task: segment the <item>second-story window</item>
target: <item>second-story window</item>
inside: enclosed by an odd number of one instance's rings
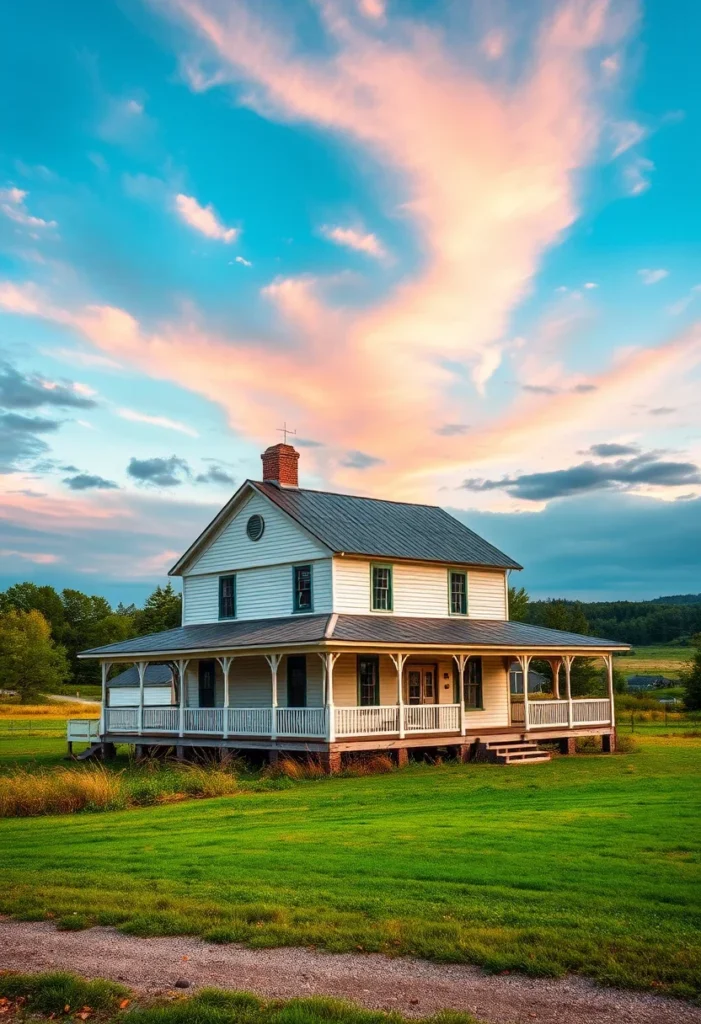
[[[233,575],[219,577],[219,619],[228,619],[235,618],[236,614],[236,577]]]
[[[450,571],[449,576],[450,604],[450,613],[454,615],[467,615],[467,576],[465,572],[457,571]]]
[[[313,610],[312,582],[312,565],[294,566],[293,571],[294,601],[294,612],[309,612]]]
[[[373,565],[371,575],[372,609],[379,611],[391,611],[393,607],[392,578],[392,566],[387,566]]]

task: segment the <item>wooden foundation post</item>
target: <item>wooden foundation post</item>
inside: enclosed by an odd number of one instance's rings
[[[602,752],[612,754],[616,752],[616,734],[614,730],[612,733],[602,735]]]
[[[177,761],[182,762],[186,761],[186,749],[185,745],[179,744],[175,746],[176,757]]]
[[[340,751],[330,750],[330,751],[320,754],[320,759],[323,769],[330,775],[338,773],[341,769],[341,755]]]
[[[576,737],[567,737],[559,740],[560,753],[564,755],[572,755],[576,754]]]
[[[398,767],[402,768],[407,766],[409,762],[409,750],[405,747],[399,747],[396,752],[397,754],[397,761]]]

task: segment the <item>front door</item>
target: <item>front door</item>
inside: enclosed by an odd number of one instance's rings
[[[434,665],[411,665],[406,668],[406,703],[414,705],[436,703],[436,671]]]
[[[287,707],[307,707],[307,678],[306,655],[298,656],[288,656],[287,661]]]
[[[215,660],[199,661],[199,673],[198,677],[199,687],[199,708],[211,708],[215,707]]]

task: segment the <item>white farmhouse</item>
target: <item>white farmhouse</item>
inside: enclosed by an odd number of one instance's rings
[[[611,656],[625,644],[508,621],[508,574],[522,567],[440,508],[310,490],[298,487],[298,454],[292,446],[278,443],[263,454],[263,481],[246,481],[170,571],[184,581],[181,627],[84,652],[81,657],[101,660],[104,698],[98,739],[103,755],[117,742],[135,744],[138,754],[155,747],[172,747],[184,758],[188,747],[268,750],[272,761],[283,751],[316,754],[332,772],[346,751],[392,750],[402,764],[411,748],[452,748],[465,760],[477,753],[511,763],[547,759],[536,740],[558,740],[563,750],[572,751],[577,736],[600,735],[606,751],[616,745]],[[601,656],[607,669],[608,696],[573,700],[569,685],[572,662],[576,656]],[[550,661],[555,692],[545,700],[510,693],[509,672],[515,662],[526,677],[533,657]]]

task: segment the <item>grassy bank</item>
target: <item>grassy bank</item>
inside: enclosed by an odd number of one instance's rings
[[[409,1024],[400,1014],[365,1010],[352,1004],[330,999],[314,998],[286,1000],[261,1000],[249,994],[210,989],[204,989],[189,998],[172,991],[166,998],[150,999],[136,997],[124,986],[101,980],[88,981],[66,972],[38,975],[0,974],[0,1007],[17,1019],[70,1019],[89,1020],[95,1017],[106,1024]],[[471,1015],[451,1012],[428,1018],[412,1018],[412,1024],[478,1024]]]
[[[548,764],[514,769],[490,765],[413,766],[387,775],[287,782],[278,790],[97,815],[15,819],[0,821],[0,853],[4,869],[0,911],[31,919],[52,918],[65,928],[109,923],[135,934],[199,934],[211,941],[243,941],[257,946],[312,945],[333,951],[370,950],[542,974],[581,972],[608,983],[663,990],[686,996],[701,992],[701,881],[698,832],[701,741],[689,739],[674,741],[644,736],[640,754],[559,758]]]

